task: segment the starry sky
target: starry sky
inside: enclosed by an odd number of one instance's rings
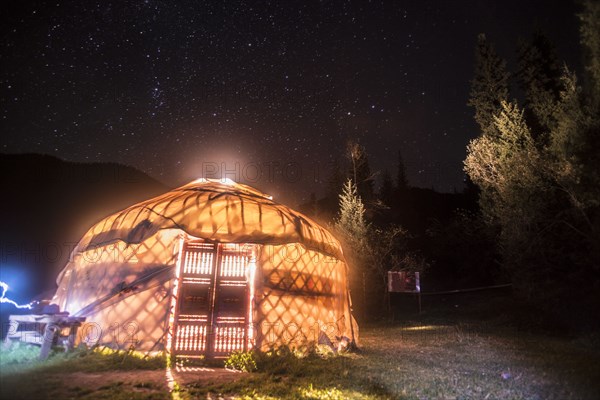
[[[529,37],[535,27],[541,28],[556,43],[559,55],[575,70],[580,69],[576,15],[577,7],[568,0],[555,5],[544,1],[399,1],[369,2],[313,1],[291,2],[121,1],[56,1],[48,2],[14,2],[0,12],[0,111],[1,153],[47,153],[73,162],[117,162],[134,166],[171,187],[202,176],[225,172],[228,177],[246,182],[294,204],[307,200],[311,192],[323,194],[334,160],[342,156],[348,139],[355,139],[366,147],[373,171],[395,170],[398,149],[403,153],[410,184],[442,191],[462,190],[462,162],[468,140],[478,135],[467,103],[477,34],[482,31],[514,68],[516,40]]]

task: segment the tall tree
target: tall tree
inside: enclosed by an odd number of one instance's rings
[[[499,114],[493,118],[495,128],[498,132],[498,136],[483,135],[471,141],[467,149],[468,154],[465,163],[465,170],[471,178],[482,190],[480,199],[482,211],[490,220],[497,221],[503,226],[514,228],[514,225],[521,227],[528,219],[534,217],[528,203],[535,200],[530,198],[529,189],[539,186],[538,169],[538,164],[539,157],[529,130],[523,117],[523,111],[514,103],[502,102]]]
[[[394,202],[394,187],[392,179],[389,170],[385,169],[382,176],[382,182],[379,193],[379,197],[381,201],[386,206],[390,207]]]
[[[339,216],[335,224],[337,229],[343,234],[347,241],[354,245],[358,245],[359,249],[361,244],[366,238],[369,227],[365,217],[365,208],[361,198],[358,194],[357,187],[350,178],[344,184],[342,192],[339,197]]]
[[[367,204],[374,199],[374,176],[372,173],[369,165],[368,156],[365,148],[356,141],[350,141],[347,146],[347,155],[351,163],[350,175],[357,188],[357,192],[365,203]]]
[[[369,246],[368,233],[371,227],[366,220],[365,213],[365,207],[357,191],[357,187],[350,178],[344,184],[342,192],[339,197],[339,215],[335,222],[335,226],[343,245],[345,254],[350,266],[349,278],[351,292],[359,295],[354,297],[359,314],[366,318],[367,312],[366,280],[369,261]]]
[[[408,188],[408,182],[406,174],[406,169],[401,150],[398,150],[398,162],[397,171],[396,186],[399,192],[405,192]]]
[[[563,81],[564,89],[555,112],[555,117],[558,122],[555,128],[550,132],[548,145],[546,149],[548,161],[546,168],[547,174],[552,177],[554,184],[563,198],[564,203],[570,208],[570,223],[574,234],[598,247],[600,232],[600,222],[598,213],[600,208],[600,115],[594,112],[587,97],[582,95],[582,88],[578,87],[575,75],[565,70]]]
[[[598,215],[600,204],[600,2],[589,0],[583,2],[583,11],[579,16],[581,23],[580,29],[581,43],[584,51],[585,85],[581,90],[581,103],[580,107],[584,112],[586,117],[576,119],[585,121],[580,130],[582,137],[582,144],[578,152],[577,158],[584,171],[579,182],[582,189],[587,188],[586,198],[590,200],[586,202],[591,207],[596,207],[596,214],[590,216],[595,222],[596,236],[600,235],[600,215]],[[600,260],[600,240],[597,240],[596,251]]]
[[[555,47],[552,42],[539,30],[534,33],[530,42],[521,41],[518,46],[519,69],[517,73],[519,84],[525,95],[525,116],[534,137],[547,135],[549,130],[553,128],[557,122],[555,118],[555,108],[562,90],[562,69],[556,53]]]
[[[587,97],[590,99],[591,106],[596,113],[600,113],[600,16],[600,2],[596,1],[588,0],[583,2],[583,10],[578,16],[580,20],[580,32],[581,42],[584,53],[585,75],[585,89]]]
[[[480,34],[478,38],[475,57],[475,71],[473,80],[471,82],[470,98],[467,104],[475,109],[475,115],[474,117],[482,132],[492,134],[489,130],[494,128],[493,121],[493,116],[500,107],[502,101],[508,100],[509,86],[509,74],[506,69],[506,62],[498,56],[494,48],[486,39],[485,34]]]
[[[327,196],[334,199],[337,207],[337,202],[343,186],[345,182],[345,174],[342,170],[342,167],[340,165],[340,160],[336,157],[331,164],[331,171],[327,181]]]

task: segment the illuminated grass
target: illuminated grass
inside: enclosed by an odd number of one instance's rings
[[[352,375],[352,371],[359,356],[352,354],[342,355],[335,357],[322,358],[315,354],[311,354],[303,356],[284,350],[281,354],[259,356],[257,362],[259,372],[252,374],[248,377],[235,382],[217,385],[188,385],[183,387],[181,391],[182,398],[204,398],[209,394],[237,396],[242,399],[277,399],[281,398],[294,399],[374,399],[391,397],[380,385],[363,377]]]
[[[15,344],[9,347],[4,344],[0,345],[0,368],[5,369],[11,366],[16,365],[29,364],[37,361],[40,352],[39,347],[25,345]]]
[[[128,351],[116,351],[106,348],[102,348],[92,351],[85,351],[72,356],[66,355],[62,366],[75,370],[85,372],[91,372],[121,370],[152,370],[164,368],[166,365],[166,357],[162,356],[150,357],[145,357],[143,353]]]
[[[135,370],[139,369],[146,370],[159,369],[166,366],[166,358],[162,356],[154,357],[145,357],[142,353],[130,351],[117,351],[106,348],[96,348],[92,350],[76,350],[67,354],[60,352],[52,353],[48,360],[38,362],[39,347],[35,346],[15,344],[9,347],[1,347],[0,352],[0,364],[3,374],[14,372],[24,372],[30,370],[41,372],[46,370],[51,371],[58,367],[74,371],[87,372],[93,372],[123,370]]]

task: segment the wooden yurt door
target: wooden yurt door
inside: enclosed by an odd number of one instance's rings
[[[237,244],[212,244],[199,241],[188,241],[184,243],[179,265],[178,278],[178,294],[174,325],[173,351],[175,355],[194,357],[202,356],[209,357],[225,356],[236,350],[247,351],[252,344],[248,329],[251,325],[252,312],[251,308],[249,280],[253,267],[251,246]]]

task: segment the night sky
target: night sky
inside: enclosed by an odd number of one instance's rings
[[[462,190],[462,162],[468,140],[478,135],[467,102],[477,34],[483,31],[514,70],[516,39],[529,37],[535,26],[542,28],[557,45],[559,55],[573,68],[580,70],[576,6],[566,1],[559,5],[543,1],[453,2],[446,1],[334,2],[254,2],[154,1],[99,2],[58,0],[51,2],[15,2],[1,11],[0,66],[0,125],[3,153],[48,153],[70,161],[95,162],[111,161],[131,165],[173,187],[200,176],[216,162],[232,172],[238,163],[241,179],[275,196],[296,204],[307,199],[311,191],[323,195],[333,160],[342,155],[348,138],[358,139],[368,150],[372,170],[390,169],[394,174],[398,149],[403,152],[410,184],[442,191]]]

